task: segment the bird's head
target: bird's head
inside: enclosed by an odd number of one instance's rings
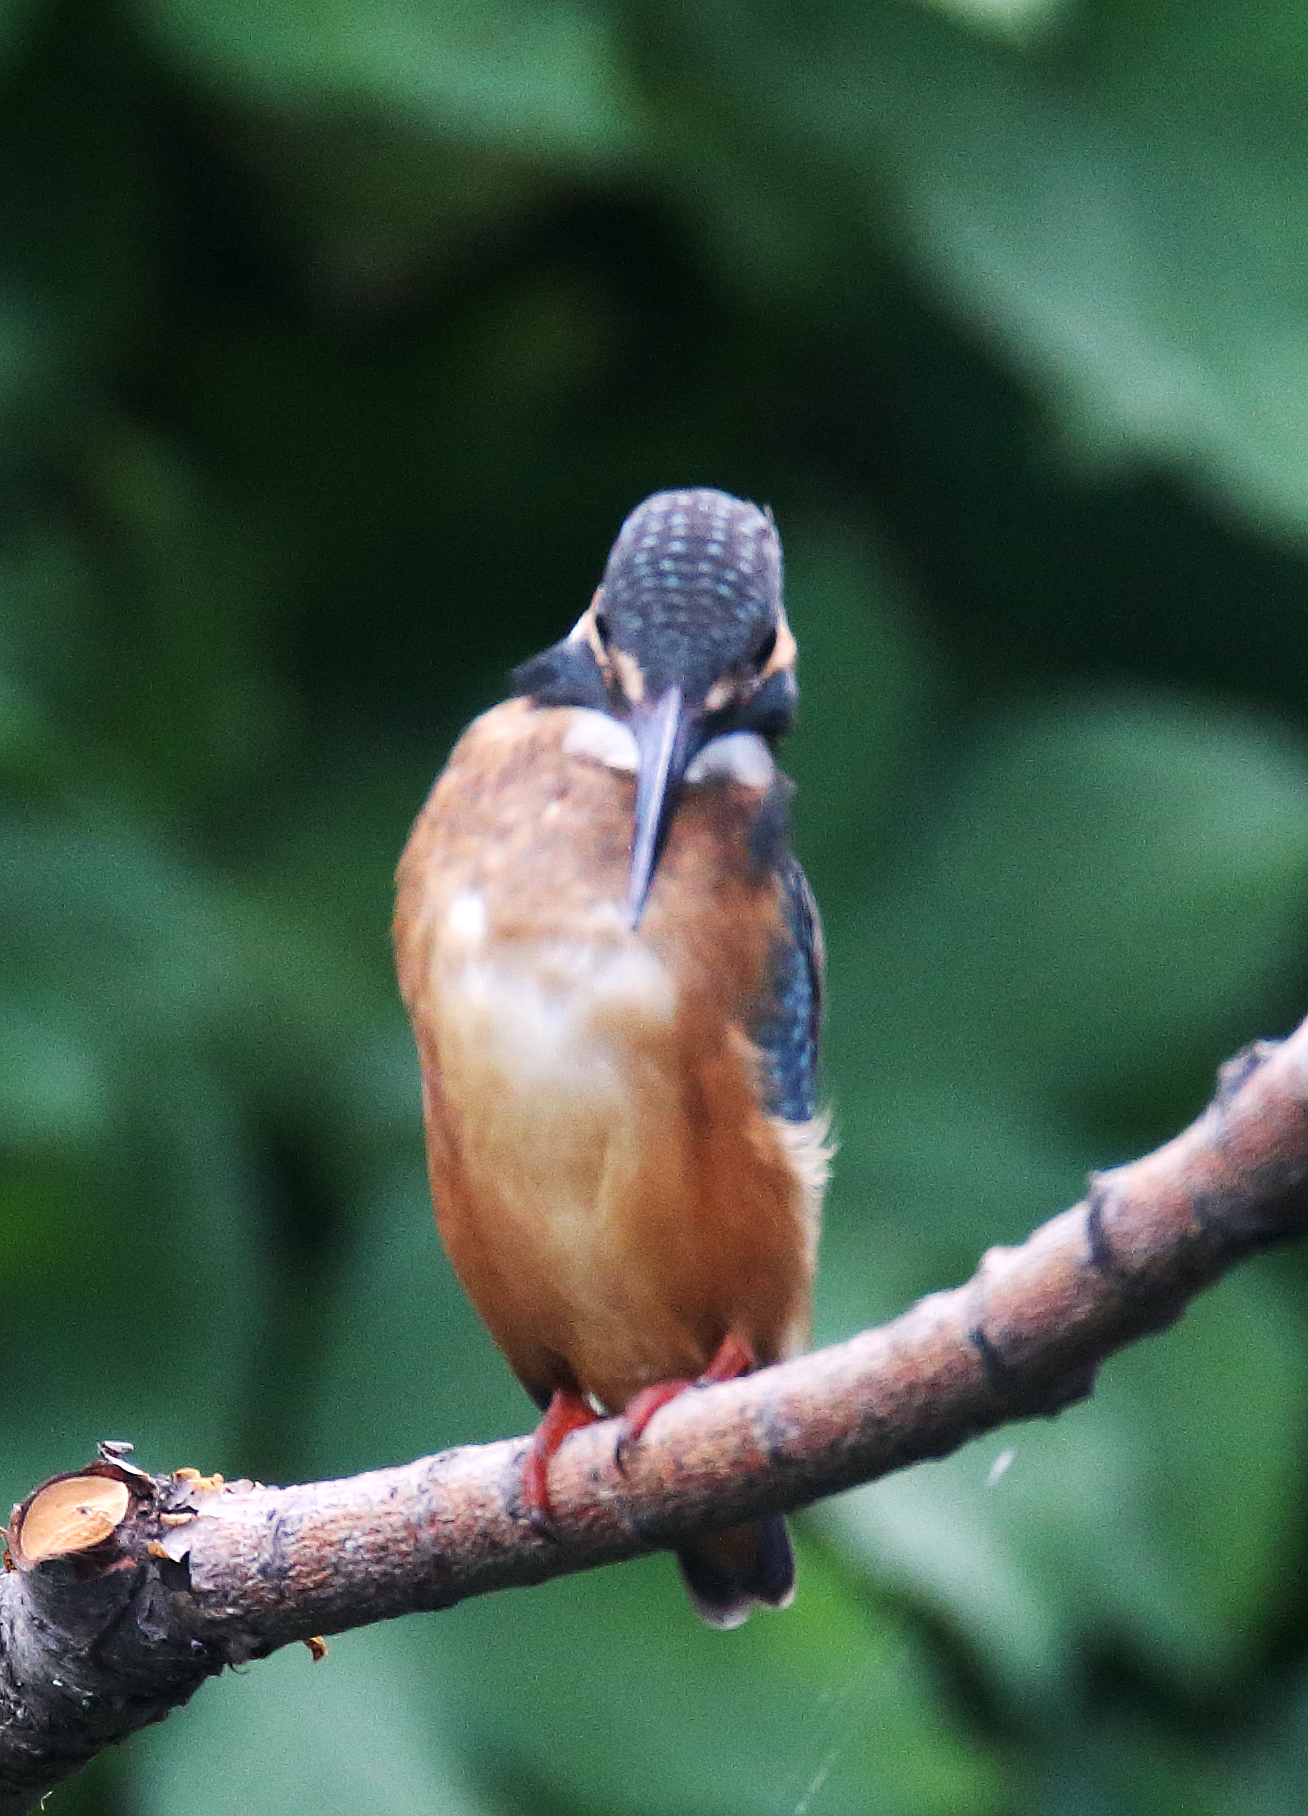
[[[627,727],[635,741],[637,790],[628,906],[633,926],[638,922],[687,771],[713,739],[750,732],[770,744],[788,729],[796,698],[796,646],[782,607],[781,547],[771,514],[714,489],[656,493],[630,513],[612,549],[600,588],[568,638],[522,666],[514,675],[518,689],[542,704],[597,708]]]

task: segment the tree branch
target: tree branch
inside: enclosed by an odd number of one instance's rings
[[[16,1816],[97,1751],[186,1701],[206,1676],[300,1640],[635,1556],[704,1529],[799,1506],[924,1458],[940,1456],[1008,1420],[1051,1414],[1090,1393],[1099,1361],[1130,1341],[1173,1323],[1189,1299],[1250,1253],[1303,1234],[1308,1223],[1308,1022],[1281,1044],[1258,1043],[1223,1067],[1216,1099],[1192,1127],[1152,1155],[1092,1179],[1087,1199],[1039,1228],[1021,1247],[991,1250],[968,1285],[929,1296],[891,1324],[746,1379],[680,1397],[659,1413],[620,1475],[610,1422],[571,1435],[551,1468],[557,1537],[542,1538],[523,1520],[518,1491],[524,1439],[466,1448],[346,1480],[279,1489],[179,1475],[153,1478],[104,1446],[98,1463],[37,1490],[13,1513],[10,1572],[0,1579],[0,1816]]]

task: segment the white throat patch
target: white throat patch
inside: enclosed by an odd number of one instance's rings
[[[578,707],[572,709],[572,718],[562,742],[563,754],[589,757],[609,768],[635,774],[637,767],[637,751],[634,736],[626,725],[600,710]]]
[[[755,789],[765,789],[771,784],[776,768],[766,742],[756,732],[738,731],[712,739],[697,755],[686,771],[686,783],[729,782]]]
[[[756,732],[738,731],[713,739],[699,752],[687,770],[685,780],[691,785],[725,782],[760,790],[770,787],[776,769],[766,742]],[[637,750],[634,736],[626,725],[600,710],[573,707],[571,720],[561,744],[564,754],[590,758],[613,770],[635,774],[637,767]]]

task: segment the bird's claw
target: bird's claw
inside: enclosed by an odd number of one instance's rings
[[[625,1479],[628,1473],[628,1464],[631,1450],[638,1442],[655,1414],[692,1385],[691,1381],[678,1379],[653,1384],[642,1390],[630,1402],[622,1415],[620,1431],[615,1445],[614,1460],[618,1473]]]
[[[524,1515],[534,1534],[556,1544],[560,1542],[555,1524],[549,1489],[549,1464],[565,1439],[571,1433],[597,1421],[598,1415],[578,1390],[555,1390],[545,1415],[529,1443],[522,1467],[521,1493]]]
[[[549,1511],[535,1505],[528,1505],[525,1510],[526,1522],[535,1536],[556,1546],[562,1542]]]
[[[557,1543],[558,1537],[549,1500],[548,1485],[548,1459],[534,1443],[529,1449],[522,1468],[521,1491],[523,1512],[526,1522],[536,1536]]]

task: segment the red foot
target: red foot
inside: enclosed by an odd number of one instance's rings
[[[622,1416],[621,1427],[615,1451],[615,1460],[620,1473],[625,1474],[627,1457],[631,1448],[641,1437],[650,1421],[663,1406],[694,1386],[694,1382],[688,1379],[674,1379],[652,1385],[638,1393],[629,1403]]]
[[[709,1365],[696,1380],[670,1380],[654,1384],[638,1393],[624,1410],[614,1458],[620,1473],[626,1474],[626,1460],[632,1446],[640,1439],[651,1420],[661,1408],[690,1388],[724,1382],[752,1373],[757,1363],[751,1347],[736,1332],[728,1332]]]
[[[597,1421],[598,1416],[577,1390],[557,1389],[532,1438],[523,1466],[521,1485],[523,1504],[528,1522],[539,1535],[553,1537],[553,1514],[550,1502],[548,1481],[549,1463],[567,1436],[572,1432]]]
[[[709,1385],[736,1379],[753,1372],[757,1365],[756,1357],[751,1347],[735,1331],[729,1331],[708,1367],[697,1380],[697,1385]]]

